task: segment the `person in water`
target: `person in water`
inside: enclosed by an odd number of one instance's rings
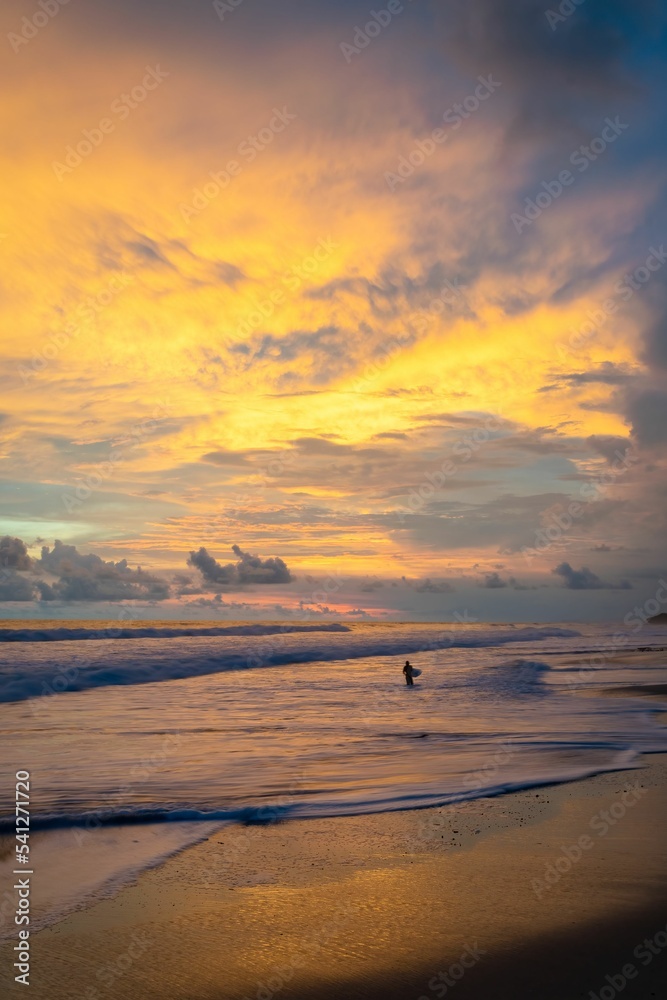
[[[406,685],[413,686],[414,682],[412,672],[412,666],[409,661],[406,661],[403,669],[403,673],[406,679]]]

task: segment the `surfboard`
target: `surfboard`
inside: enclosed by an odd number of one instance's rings
[[[412,677],[414,678],[418,677],[422,674],[422,670],[419,668],[412,668]]]

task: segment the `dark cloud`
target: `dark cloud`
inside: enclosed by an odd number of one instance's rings
[[[304,298],[334,302],[346,296],[363,299],[372,314],[379,320],[385,320],[403,315],[406,308],[443,312],[470,317],[474,315],[466,298],[466,284],[461,282],[458,277],[447,273],[441,261],[426,267],[421,276],[416,279],[398,268],[389,266],[374,281],[361,277],[347,277],[337,278],[317,288],[310,289],[305,293]],[[394,342],[394,348],[406,347],[425,326],[418,316],[415,332],[402,338],[401,342]]]
[[[417,593],[432,593],[437,594],[454,592],[455,588],[451,584],[444,580],[436,580],[434,581],[428,578],[423,581],[415,584],[414,588]]]
[[[493,413],[481,413],[475,414],[467,413],[446,412],[442,413],[420,414],[415,415],[415,421],[431,424],[459,427],[468,427],[473,428],[484,427],[486,423],[492,420],[499,419]],[[506,421],[508,427],[513,426],[511,423]]]
[[[483,586],[488,589],[499,589],[507,587],[507,582],[501,578],[498,572],[486,573]]]
[[[127,244],[128,249],[147,264],[154,266],[163,266],[173,269],[173,264],[165,257],[158,244],[153,240],[146,236],[142,236],[140,240],[129,241]]]
[[[564,562],[551,571],[556,575],[560,576],[564,581],[563,585],[568,589],[575,590],[594,590],[607,589],[614,590],[619,589],[623,590],[632,589],[632,585],[627,580],[623,580],[617,585],[605,582],[587,567],[575,571],[569,563]]]
[[[175,590],[176,596],[196,596],[204,593],[201,587],[194,583],[191,576],[185,574],[175,573],[172,579],[172,583]]]
[[[56,540],[53,549],[43,545],[40,559],[34,560],[28,555],[26,545],[21,539],[5,536],[0,541],[0,601],[30,601],[37,597],[43,601],[111,601],[134,599],[163,600],[169,596],[169,586],[163,581],[139,568],[131,569],[125,559],[116,563],[103,561],[97,554],[81,554],[75,547]],[[29,577],[16,571],[30,572]]]
[[[667,389],[655,388],[633,394],[629,397],[627,405],[627,415],[631,422],[633,434],[637,440],[638,444],[647,446],[664,445],[667,441]]]
[[[246,276],[240,268],[231,263],[223,261],[216,261],[213,265],[214,270],[221,282],[228,285],[233,288],[240,282],[246,279]]]
[[[97,601],[139,599],[163,600],[169,597],[169,587],[165,582],[139,568],[133,570],[124,559],[116,563],[103,561],[97,554],[80,554],[76,547],[56,540],[52,551],[46,545],[42,548],[40,560],[34,564],[39,571],[58,577],[57,581],[51,584],[41,581],[40,592],[43,600],[58,599],[68,601]]]
[[[108,219],[103,238],[98,238],[96,253],[99,264],[106,270],[118,271],[122,269],[133,273],[146,269],[152,272],[154,280],[160,285],[159,274],[168,275],[169,283],[173,286],[181,283],[184,288],[194,289],[224,285],[234,288],[239,283],[247,279],[247,275],[234,263],[195,252],[184,240],[164,238],[157,240],[136,229],[130,219],[119,214]]]
[[[624,458],[631,443],[627,438],[611,435],[592,435],[587,438],[587,442],[595,451],[606,459],[609,464],[613,464]]]
[[[542,387],[541,392],[552,391],[559,386],[569,386],[573,387],[594,384],[601,384],[615,386],[627,384],[637,377],[637,370],[626,365],[615,364],[611,362],[604,362],[596,368],[587,371],[563,373],[553,377],[551,385]]]
[[[41,601],[47,602],[56,600],[58,596],[56,589],[46,582],[38,579],[35,584]]]
[[[472,72],[493,72],[513,100],[516,114],[514,134],[539,133],[546,134],[555,127],[577,125],[599,107],[607,110],[611,99],[637,92],[626,67],[636,46],[644,40],[645,29],[660,20],[661,10],[658,0],[638,0],[630,5],[624,0],[587,0],[554,30],[545,15],[549,6],[558,9],[557,2],[550,5],[541,0],[455,0],[445,6],[442,14],[446,48],[452,56]]]
[[[644,341],[643,358],[649,365],[663,371],[667,371],[667,285],[663,279],[660,283],[656,278],[653,285],[646,292],[648,299],[647,304],[650,311],[650,317],[644,330],[643,337]],[[664,255],[664,246],[661,246],[661,250]]]
[[[29,570],[32,566],[32,559],[28,554],[26,544],[20,539],[11,537],[8,534],[0,539],[0,568],[12,568],[16,570]]]
[[[504,495],[485,503],[461,503],[454,501],[439,501],[426,504],[420,514],[395,514],[387,518],[389,529],[406,531],[414,542],[429,549],[454,550],[468,548],[491,547],[503,554],[519,551],[524,546],[534,545],[536,533],[545,509],[559,503],[567,505],[569,497],[562,493],[545,493],[526,496]]]
[[[199,570],[206,582],[215,585],[226,586],[236,582],[236,569],[235,565],[230,563],[224,566],[217,562],[215,558],[210,555],[205,547],[201,547],[198,551],[191,551],[188,560],[189,565]]]
[[[278,366],[291,366],[298,362],[297,367],[284,370],[277,376],[277,382],[281,388],[284,383],[303,382],[328,383],[345,371],[351,370],[356,362],[352,348],[356,341],[349,331],[344,331],[334,326],[325,326],[313,331],[296,330],[280,337],[270,334],[257,335],[250,341],[235,342],[228,347],[231,359],[235,360],[244,372],[261,364],[272,369]]]
[[[34,596],[34,585],[32,581],[18,573],[15,569],[5,569],[0,570],[0,602],[17,602],[32,601]]]
[[[241,583],[283,584],[291,582],[292,576],[284,561],[278,557],[273,557],[263,560],[259,557],[243,552],[237,544],[231,548],[240,561],[235,565]]]
[[[278,557],[263,559],[242,551],[238,545],[233,545],[232,550],[239,560],[235,563],[221,564],[202,547],[196,552],[191,552],[187,563],[200,571],[206,583],[216,586],[225,586],[251,584],[283,584],[291,582],[293,577],[284,561]]]

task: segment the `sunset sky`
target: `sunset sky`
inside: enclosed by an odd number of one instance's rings
[[[113,0],[8,0],[0,15],[2,114],[0,512],[1,616],[100,614],[97,601],[138,597],[142,615],[273,616],[293,607],[355,615],[449,619],[455,611],[490,620],[617,618],[654,596],[667,569],[665,506],[667,419],[666,7],[657,0],[585,0],[577,5],[543,0],[426,0],[370,6],[355,0]]]

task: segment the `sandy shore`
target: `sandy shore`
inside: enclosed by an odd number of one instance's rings
[[[12,982],[10,948],[2,948],[2,978],[10,995],[53,1000],[123,998],[142,1000],[197,1000],[297,998],[497,998],[557,1000],[597,997],[610,1000],[625,980],[624,998],[662,997],[667,979],[667,755],[644,757],[642,769],[604,775],[576,783],[482,800],[468,806],[243,828],[229,827],[147,873],[112,899],[102,901],[33,936],[30,994]]]

